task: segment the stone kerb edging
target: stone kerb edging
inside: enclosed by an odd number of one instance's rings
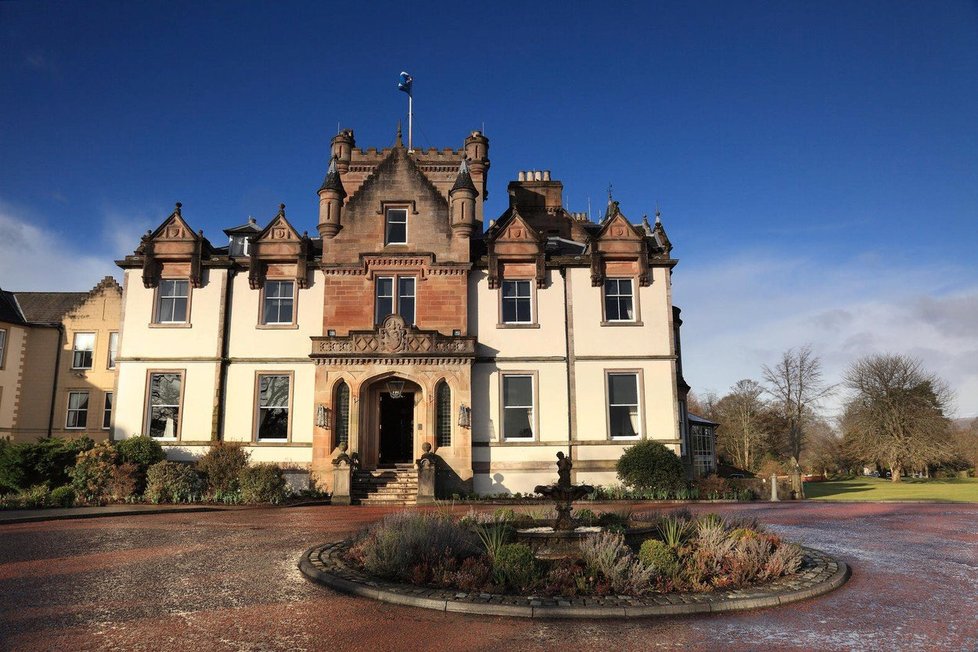
[[[656,594],[640,597],[618,596],[592,597],[540,597],[481,593],[429,588],[380,580],[351,567],[339,557],[349,543],[342,541],[315,546],[304,553],[298,564],[299,569],[308,579],[341,592],[391,603],[451,612],[533,618],[632,618],[732,611],[778,606],[822,595],[842,586],[852,574],[848,565],[812,548],[804,547],[804,562],[799,572],[761,585],[714,593],[690,593]]]

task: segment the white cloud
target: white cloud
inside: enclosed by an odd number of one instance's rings
[[[868,252],[851,260],[830,262],[799,257],[780,258],[763,253],[737,255],[694,268],[679,267],[674,276],[674,300],[683,310],[684,375],[695,390],[725,392],[736,380],[746,377],[760,378],[762,364],[774,364],[781,351],[810,342],[821,358],[828,382],[839,382],[848,364],[858,357],[879,352],[911,354],[921,359],[927,368],[947,380],[956,392],[957,416],[978,416],[978,276],[973,269],[946,264],[915,264]],[[838,411],[841,395],[827,401],[823,407],[829,415]]]

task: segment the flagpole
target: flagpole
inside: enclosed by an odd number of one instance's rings
[[[413,142],[412,138],[413,132],[413,92],[409,92],[409,124],[408,147],[408,151],[413,153]]]

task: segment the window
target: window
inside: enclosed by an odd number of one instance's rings
[[[180,372],[150,373],[149,390],[149,400],[148,429],[150,437],[168,439],[176,439],[179,432],[183,376]]]
[[[189,281],[185,280],[162,279],[158,290],[157,313],[156,323],[169,324],[187,322],[189,299]]]
[[[451,402],[451,391],[446,381],[441,381],[436,388],[436,433],[438,447],[451,446],[451,429],[452,425]]]
[[[4,329],[0,329],[0,369],[4,369],[6,346],[6,342],[7,330]]]
[[[295,285],[294,281],[266,281],[264,288],[262,323],[271,325],[280,324],[294,324],[294,291]]]
[[[291,377],[285,374],[258,374],[258,390],[259,396],[258,403],[257,440],[286,440],[289,434],[290,395]]]
[[[713,427],[695,423],[690,425],[690,432],[692,443],[693,462],[695,474],[699,477],[707,476],[714,471],[714,462],[715,458],[714,449],[714,434]]]
[[[113,393],[109,392],[106,392],[104,398],[102,422],[102,429],[109,429],[111,421],[112,408],[113,402]]]
[[[503,375],[503,436],[507,439],[528,439],[534,437],[533,394],[533,375]]]
[[[407,244],[407,208],[392,208],[386,210],[386,219],[385,244]]]
[[[85,429],[87,425],[87,420],[89,397],[88,391],[70,391],[68,397],[68,402],[66,422],[66,429]]]
[[[334,409],[336,444],[348,443],[349,439],[349,417],[350,395],[349,387],[345,382],[341,380],[336,390],[336,398],[334,404]]]
[[[633,297],[632,292],[632,279],[607,279],[604,286],[605,296],[605,319],[610,322],[617,321],[634,321]]]
[[[394,314],[395,302],[395,284],[397,289],[396,302],[397,314],[399,314],[407,325],[414,325],[415,319],[416,293],[415,277],[377,277],[376,282],[376,323],[380,325],[387,316]]]
[[[610,373],[607,375],[608,395],[609,434],[611,438],[634,438],[639,436],[641,431],[638,384],[638,375],[634,373]]]
[[[502,322],[506,324],[528,324],[533,322],[531,296],[531,280],[503,280],[502,285]]]
[[[229,255],[235,257],[248,256],[250,252],[250,242],[247,236],[239,235],[235,235],[233,236],[229,236]]]
[[[95,340],[95,333],[74,333],[73,344],[72,369],[91,369],[93,365],[93,356]]]
[[[119,337],[119,332],[110,332],[109,337],[109,343],[107,363],[107,369],[113,369],[116,367],[116,359]]]

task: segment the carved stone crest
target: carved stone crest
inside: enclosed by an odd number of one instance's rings
[[[383,351],[392,353],[401,352],[405,346],[405,341],[406,329],[404,320],[398,315],[390,315],[385,320],[381,328],[380,338],[381,342],[381,347]]]

